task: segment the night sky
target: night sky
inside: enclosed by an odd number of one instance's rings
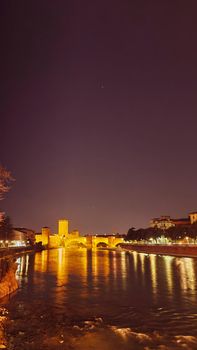
[[[197,39],[197,1],[119,0],[41,0],[16,1],[2,0],[0,5],[1,19],[1,91],[0,162],[11,171],[16,180],[0,207],[11,216],[14,225],[27,227],[39,230],[46,225],[56,230],[59,217],[71,220],[70,229],[79,229],[81,233],[126,233],[129,227],[147,227],[152,216],[169,215],[176,217],[184,217],[191,211],[197,210]]]

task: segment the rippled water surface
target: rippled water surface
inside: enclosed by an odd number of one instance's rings
[[[197,349],[197,259],[150,255],[117,251],[100,250],[94,251],[57,249],[24,256],[18,259],[19,266],[17,273],[20,285],[19,290],[9,299],[4,299],[3,303],[8,310],[9,321],[7,329],[7,334],[9,349],[21,349],[34,350],[49,349],[104,350],[161,349]]]

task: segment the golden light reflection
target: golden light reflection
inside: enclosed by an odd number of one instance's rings
[[[58,249],[58,256],[57,273],[57,281],[58,285],[61,285],[66,284],[66,283],[68,279],[68,259],[66,259],[65,254],[65,250],[63,248],[59,248],[61,249]]]
[[[62,248],[50,250],[35,254],[35,257],[30,255],[30,263],[34,261],[34,271],[33,278],[40,288],[45,288],[48,282],[44,276],[45,271],[52,276],[51,280],[56,288],[56,297],[59,303],[61,298],[67,298],[70,285],[76,284],[82,286],[79,289],[80,297],[87,298],[90,288],[93,282],[93,293],[102,293],[103,285],[106,290],[126,290],[128,286],[135,289],[135,285],[146,294],[150,295],[154,302],[164,302],[165,296],[171,301],[176,299],[181,293],[188,293],[191,291],[196,291],[196,289],[195,260],[191,258],[178,258],[167,256],[157,256],[153,254],[148,255],[143,253],[118,251],[101,250],[92,251],[84,249],[74,250]],[[29,255],[17,258],[18,266],[17,274],[20,276],[27,276],[29,263]]]
[[[143,277],[144,277],[145,269],[145,254],[141,253],[139,255],[141,265],[141,269]]]
[[[171,295],[173,291],[173,275],[172,264],[174,260],[174,258],[170,256],[166,256],[164,257],[163,257],[165,265],[166,276],[167,286],[168,284],[168,289]]]
[[[80,278],[81,279],[82,277],[85,281],[87,277],[87,250],[85,249],[79,249],[76,255],[76,250],[68,250],[62,249],[62,253],[60,253],[60,258],[59,256],[60,261],[58,266],[59,270],[59,276],[64,276],[64,280],[68,280],[70,275],[74,275]]]
[[[29,264],[29,255],[26,255],[26,267],[25,272],[27,276]]]
[[[110,271],[109,258],[109,252],[108,250],[104,250],[103,252],[102,250],[102,255],[97,255],[98,259],[97,264],[97,268],[98,274],[103,276],[107,279],[109,275]]]
[[[91,264],[93,281],[94,281],[95,288],[97,288],[97,285],[101,277],[105,279],[106,286],[110,285],[109,284],[109,278],[112,278],[113,272],[113,267],[111,270],[110,265],[111,260],[110,258],[111,256],[109,251],[107,250],[102,250],[102,252],[94,251],[92,251],[92,257]],[[117,261],[115,262],[111,264],[117,264]],[[117,271],[117,268],[114,269]]]
[[[145,260],[146,254],[142,253],[139,254],[140,266],[141,274],[142,282],[143,287],[145,283]]]
[[[136,251],[132,251],[134,252],[131,254],[133,254],[134,268],[135,272],[137,272],[137,268],[138,254]]]
[[[115,281],[117,277],[117,256],[115,251],[113,251],[112,254],[112,269],[114,277]]]
[[[74,266],[70,264],[69,263],[69,254],[68,257],[68,273],[71,274],[75,274],[81,276],[79,277],[87,278],[87,250],[85,249],[80,249],[77,256],[75,256],[75,261]],[[73,258],[72,256],[72,260],[73,262]]]
[[[95,280],[97,279],[98,275],[98,270],[97,255],[97,251],[92,251],[92,275]]]
[[[17,274],[22,276],[23,275],[27,276],[29,264],[29,255],[25,255],[20,257],[16,260],[16,262],[18,265],[17,270]]]
[[[126,285],[127,269],[126,260],[126,256],[125,252],[121,252],[121,275],[123,283],[123,288],[126,289]]]
[[[180,275],[180,279],[181,289],[185,291],[186,290],[195,290],[196,284],[196,279],[194,267],[194,262],[192,258],[179,258],[181,259],[176,259],[176,267],[179,271]]]
[[[156,294],[157,292],[157,276],[156,261],[156,256],[154,254],[150,254],[150,260],[151,274],[152,286],[153,294]]]
[[[184,258],[185,264],[185,268],[187,276],[188,286],[189,289],[194,290],[196,289],[196,276],[194,266],[194,260],[190,258]]]
[[[48,252],[49,251],[45,250],[40,253],[35,254],[35,259],[34,270],[37,271],[41,272],[45,272],[47,271],[48,257]]]
[[[111,254],[112,259],[111,268],[111,272],[113,275],[113,277],[112,282],[114,287],[118,286],[117,285],[118,269],[118,265],[119,259],[117,259],[117,255],[115,251],[112,251]]]

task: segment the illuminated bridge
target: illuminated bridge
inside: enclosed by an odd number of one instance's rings
[[[58,227],[58,234],[51,234],[49,228],[47,227],[42,228],[42,233],[36,235],[36,242],[42,242],[43,245],[50,248],[56,248],[60,247],[73,248],[83,247],[89,249],[93,249],[101,247],[111,248],[115,248],[124,242],[124,236],[118,235],[91,235],[81,236],[77,230],[70,233],[68,231],[68,220],[59,220]]]
[[[65,247],[73,247],[78,246],[85,247],[89,249],[94,249],[99,247],[103,247],[114,248],[121,244],[119,243],[124,243],[124,238],[113,235],[92,235],[84,236],[72,237],[72,233],[70,237],[69,238],[69,233],[67,237],[62,242]]]

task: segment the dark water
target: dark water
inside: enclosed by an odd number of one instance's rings
[[[99,250],[95,251],[79,250],[75,251],[61,249],[57,250],[44,251],[35,255],[27,255],[18,259],[20,264],[17,272],[20,285],[19,290],[9,299],[2,301],[8,310],[9,323],[7,330],[9,349],[25,349],[30,350],[49,349],[104,350],[161,349],[197,349],[197,259],[168,257],[116,251]]]

